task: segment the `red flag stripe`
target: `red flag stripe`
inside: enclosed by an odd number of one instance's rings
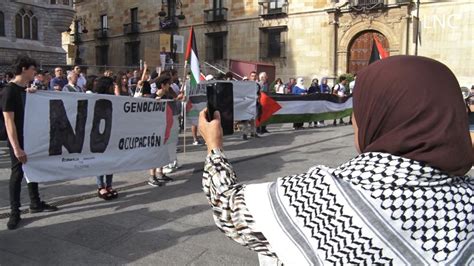
[[[282,106],[276,101],[263,92],[261,92],[260,98],[260,102],[262,106],[262,112],[260,115],[256,120],[256,126],[259,126],[271,118],[272,115],[282,108]]]
[[[192,47],[192,43],[194,36],[193,38],[194,32],[193,27],[191,27],[190,30],[189,38],[187,46],[187,48],[185,56],[185,61],[188,61],[189,63],[189,58],[191,54]]]
[[[383,59],[388,57],[389,56],[388,52],[384,49],[382,44],[376,35],[373,36],[378,50],[379,51],[380,59]]]

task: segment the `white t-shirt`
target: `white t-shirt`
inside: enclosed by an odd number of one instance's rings
[[[86,81],[86,79],[82,73],[81,73],[78,78],[77,81],[77,86],[81,88],[84,92],[85,91]]]
[[[285,87],[282,83],[281,85],[275,85],[275,92],[278,94],[285,94]]]
[[[165,68],[166,60],[167,55],[165,54],[160,54],[160,59],[161,67],[164,71]]]
[[[155,82],[151,82],[153,83],[150,83],[151,90],[151,94],[156,94],[157,92],[157,87]]]
[[[349,85],[350,92],[352,93],[355,86],[356,81],[354,80],[350,82]]]
[[[335,86],[335,90],[337,91],[337,95],[340,96],[345,96],[345,93],[346,89],[344,85],[340,83]]]
[[[179,86],[175,83],[173,83],[172,82],[171,87],[176,94],[179,94],[180,90]]]

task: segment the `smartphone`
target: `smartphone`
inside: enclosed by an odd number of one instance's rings
[[[221,116],[221,124],[223,131],[223,135],[232,135],[234,130],[234,117],[233,90],[233,84],[230,82],[217,82],[213,83],[206,84],[207,101],[208,113],[207,121],[212,121],[213,117],[215,111],[219,111]]]

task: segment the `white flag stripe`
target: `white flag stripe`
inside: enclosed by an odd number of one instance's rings
[[[309,114],[322,113],[337,112],[352,108],[352,98],[349,98],[346,102],[342,103],[335,103],[328,101],[277,101],[283,107],[273,115],[301,114]]]
[[[191,50],[191,54],[190,67],[192,75],[197,84],[198,83],[200,82],[200,76],[199,61],[197,56],[196,55],[194,50]]]

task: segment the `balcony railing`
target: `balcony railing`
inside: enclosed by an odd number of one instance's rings
[[[167,30],[176,29],[179,27],[179,23],[177,18],[173,17],[168,17],[163,19],[159,21],[160,29],[163,30]]]
[[[108,28],[99,28],[94,30],[94,35],[95,39],[104,39],[108,38]]]
[[[283,17],[287,15],[288,13],[288,1],[286,0],[259,0],[258,3],[260,7],[259,8],[259,15],[263,18]]]
[[[63,5],[72,6],[73,4],[73,0],[51,0],[50,3],[52,5]],[[79,1],[75,0],[77,1],[75,2],[81,2]]]
[[[226,8],[216,8],[218,9],[214,9],[204,10],[204,21],[207,23],[219,22],[226,21],[227,19],[227,13],[228,9]]]
[[[140,31],[140,23],[136,22],[132,23],[130,23],[122,25],[124,26],[124,35],[129,35],[138,34]]]
[[[356,11],[368,11],[376,9],[383,8],[385,5],[385,0],[352,0],[350,3],[350,8]]]

